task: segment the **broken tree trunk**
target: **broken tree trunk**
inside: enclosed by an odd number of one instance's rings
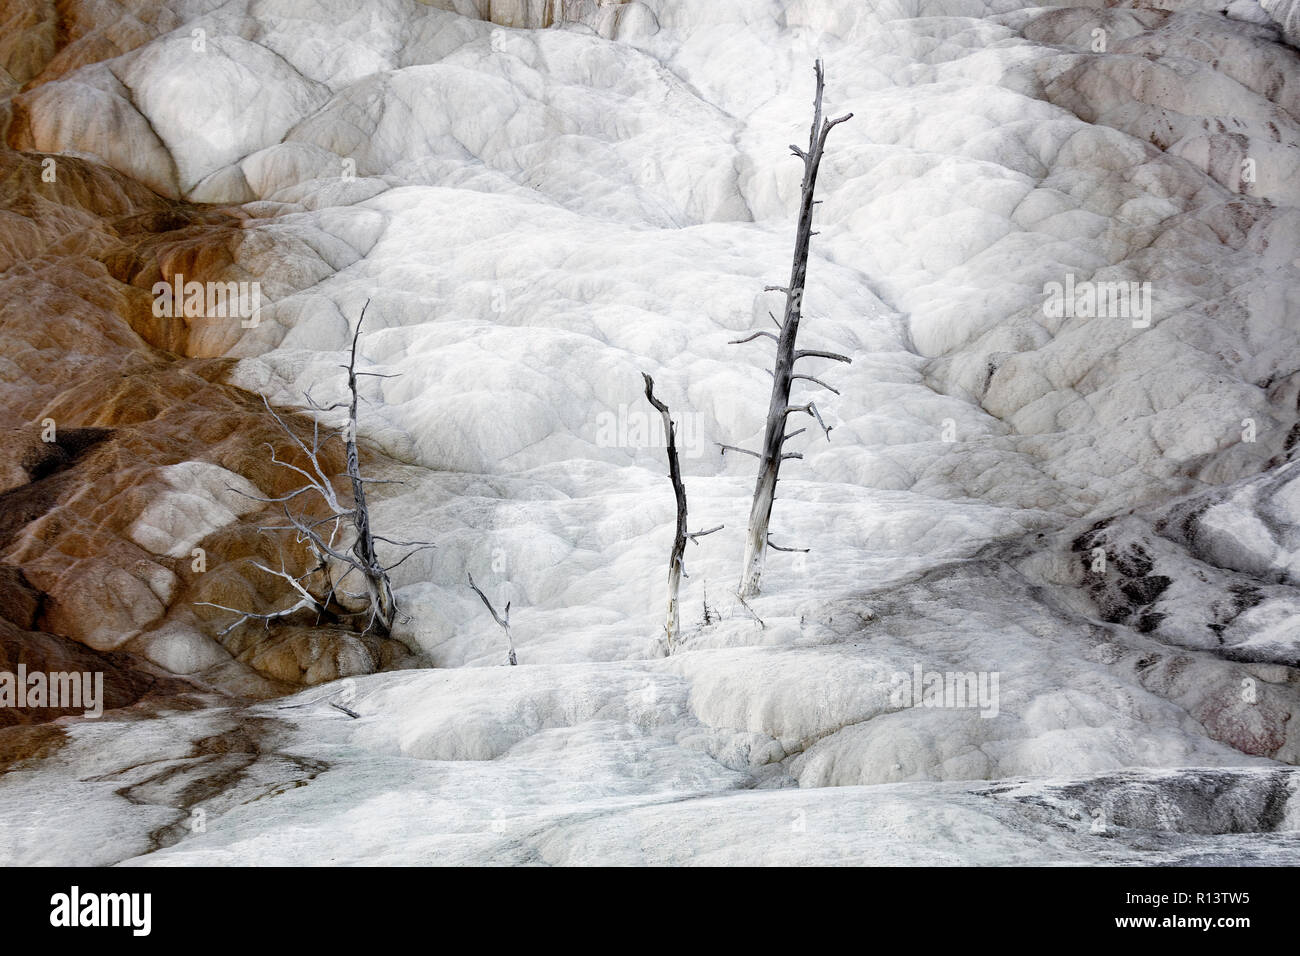
[[[473,581],[472,574],[467,572],[469,587],[477,594],[489,611],[495,622],[501,627],[505,634],[508,646],[508,664],[512,666],[517,665],[517,656],[509,624],[509,614],[511,605],[508,600],[504,607],[504,616],[498,614],[488,597]]]
[[[814,404],[790,405],[790,394],[793,381],[801,379],[829,388],[813,377],[796,373],[795,364],[798,359],[817,357],[849,362],[848,357],[834,353],[796,350],[811,239],[816,179],[829,130],[853,117],[851,113],[835,119],[823,120],[822,105],[824,78],[822,62],[818,60],[815,65],[816,87],[814,110],[808,150],[790,146],[792,153],[803,161],[804,169],[801,191],[801,201],[791,275],[787,287],[769,287],[764,291],[785,291],[786,301],[783,321],[779,322],[779,336],[765,330],[736,341],[736,345],[763,337],[777,340],[777,351],[762,453],[748,452],[759,458],[759,469],[751,508],[739,594],[743,598],[758,594],[769,535],[768,529],[781,463],[786,458],[798,458],[803,456],[783,453],[784,440],[804,430],[786,434],[786,422],[791,412],[804,412],[815,419],[829,439],[829,429],[825,426]]]
[[[676,522],[673,546],[670,552],[667,613],[665,627],[670,654],[680,632],[679,590],[681,577],[685,575],[684,568],[684,552],[688,540],[698,543],[698,538],[719,530],[723,525],[693,533],[687,532],[687,502],[675,440],[676,432],[668,406],[654,396],[654,380],[643,371],[646,399],[662,416],[665,431],[670,480],[673,486],[676,503]]]
[[[342,620],[366,617],[364,632],[388,636],[398,614],[388,573],[414,554],[434,546],[428,542],[403,542],[372,533],[364,485],[376,481],[361,476],[357,443],[358,378],[365,376],[385,378],[393,376],[384,373],[356,371],[356,348],[365,313],[364,306],[352,341],[349,364],[341,366],[347,371],[351,401],[322,406],[306,394],[308,405],[322,416],[343,407],[348,409],[348,419],[342,429],[321,432],[319,416],[313,424],[310,448],[263,397],[265,408],[301,453],[307,468],[280,458],[269,444],[272,464],[299,474],[307,483],[284,495],[272,498],[236,492],[263,503],[281,504],[287,524],[260,528],[259,531],[294,531],[298,542],[307,544],[316,559],[316,565],[295,578],[284,567],[279,571],[254,562],[255,568],[284,579],[301,597],[295,605],[269,613],[258,613],[201,601],[199,606],[208,606],[242,615],[223,634],[249,620],[262,620],[266,625],[304,610],[316,611],[318,621],[326,615]],[[333,480],[321,460],[323,442],[343,431],[347,472],[353,494],[352,508],[345,508],[334,491]],[[329,509],[326,517],[313,519],[290,510],[289,503],[315,493]],[[376,540],[394,546],[413,548],[392,565],[382,566],[375,549]],[[346,552],[336,540],[345,521],[352,521],[357,538]],[[352,593],[342,586],[353,573],[360,575],[366,587],[365,593]],[[348,611],[338,599],[339,595],[355,600],[366,599],[364,610]],[[307,582],[320,573],[325,581],[319,597],[309,589]],[[331,561],[343,571],[336,576]]]
[[[371,373],[356,373],[356,349],[368,301],[361,312],[351,345],[350,360],[346,368],[350,393],[349,418],[345,431],[346,467],[352,489],[354,506],[352,514],[356,535],[352,550],[363,569],[363,577],[374,615],[372,621],[380,634],[386,636],[391,632],[396,613],[396,607],[388,575],[378,558],[371,529],[364,480],[361,476],[357,443],[358,376]]]

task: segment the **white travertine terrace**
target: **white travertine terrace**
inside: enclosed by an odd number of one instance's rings
[[[225,730],[237,714],[221,707],[123,728],[79,723],[44,769],[67,793],[67,817],[118,833],[102,861],[179,862],[1154,862],[1124,838],[1098,847],[1090,811],[1103,806],[1116,826],[1187,834],[1165,857],[1296,861],[1297,801],[1266,821],[1258,808],[1295,785],[1300,544],[1300,485],[1290,462],[1300,382],[1300,56],[1256,5],[1193,0],[1110,5],[1009,0],[644,0],[632,3],[238,0],[167,4],[170,16],[103,26],[121,50],[15,93],[12,145],[90,157],[170,198],[235,207],[243,220],[231,268],[264,284],[260,324],[194,323],[185,354],[238,359],[228,381],[283,405],[342,396],[337,366],[363,302],[372,299],[360,348],[367,368],[402,376],[371,380],[361,427],[386,457],[373,517],[401,537],[439,542],[393,575],[410,620],[397,632],[427,667],[350,678],[355,722],[328,707],[337,683],[254,708],[267,733],[250,777],[209,799],[209,828],[157,851],[147,837],[179,812],[160,785],[148,813],[123,807],[122,781],[80,782]],[[800,437],[774,512],[774,536],[812,553],[770,556],[758,624],[733,601],[753,462],[717,457],[714,441],[753,446],[764,422],[767,349],[726,342],[766,320],[788,268],[799,173],[785,146],[806,138],[814,57],[826,60],[828,110],[856,114],[827,149],[801,345],[852,355],[826,375],[842,394],[819,399],[832,438]],[[642,370],[681,421],[692,520],[727,526],[688,551],[681,651],[661,657],[662,574],[674,515],[661,449],[640,443]],[[915,668],[999,674],[999,711],[900,707],[889,690]],[[1070,281],[1150,284],[1150,319],[1045,313],[1044,285]],[[209,639],[169,618],[140,622],[152,660],[188,674],[227,663]],[[151,551],[213,533],[221,516],[168,496],[143,513],[135,540]],[[521,667],[505,667],[500,633],[464,581],[467,568],[511,609]],[[0,779],[0,824],[21,833],[41,793],[34,781]],[[2,862],[65,862],[85,846],[71,836],[0,847]],[[1229,787],[1236,809],[1204,809],[1207,780]],[[1295,3],[1260,0],[1270,17],[1294,32]],[[302,779],[307,785],[241,806],[251,789]],[[706,599],[722,620],[698,627]]]

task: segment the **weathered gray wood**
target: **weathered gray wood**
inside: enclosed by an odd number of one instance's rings
[[[654,396],[654,383],[651,376],[643,372],[646,399],[662,416],[666,438],[670,480],[673,487],[676,504],[676,523],[673,545],[670,553],[668,587],[668,601],[665,627],[670,654],[680,634],[679,588],[681,578],[684,574],[684,552],[688,540],[698,543],[698,538],[722,529],[722,525],[693,533],[687,532],[687,500],[675,441],[676,431],[668,406]]]
[[[319,419],[313,425],[312,445],[308,447],[263,396],[264,407],[306,458],[308,469],[279,458],[273,446],[269,446],[271,463],[299,474],[307,483],[283,496],[272,498],[250,495],[236,489],[230,489],[260,502],[281,504],[287,524],[263,527],[259,531],[294,531],[298,542],[307,544],[317,560],[317,565],[298,577],[254,563],[260,570],[283,578],[302,597],[296,604],[275,612],[257,613],[200,601],[200,606],[215,607],[242,615],[223,634],[249,620],[260,620],[267,624],[302,610],[314,610],[319,618],[327,614],[340,619],[367,617],[364,633],[374,631],[387,637],[398,615],[388,572],[419,551],[433,547],[432,543],[395,541],[372,533],[365,484],[376,482],[361,475],[357,442],[358,377],[392,377],[381,373],[356,371],[356,348],[369,299],[360,315],[351,345],[349,364],[342,366],[347,372],[350,401],[322,407],[307,394],[307,403],[319,414],[346,407],[349,417],[342,430],[346,456],[346,473],[352,487],[353,507],[345,508],[336,495],[332,480],[319,460],[323,443],[338,432],[328,432],[322,437]],[[291,511],[288,503],[311,491],[321,496],[329,512],[324,518],[308,519]],[[391,566],[382,566],[375,547],[376,540],[412,549]],[[356,537],[350,550],[344,551],[335,543],[344,521],[352,522]],[[348,611],[338,604],[336,595],[367,600],[364,611]],[[341,586],[355,572],[364,581],[365,593],[351,593]],[[305,582],[320,573],[326,584],[321,595],[313,594]],[[331,560],[344,567],[337,577],[331,574]]]
[[[356,438],[358,396],[356,362],[356,349],[366,309],[370,303],[368,299],[361,312],[352,342],[349,362],[346,368],[350,393],[349,420],[345,435],[347,473],[352,487],[354,505],[352,514],[356,535],[352,550],[360,565],[373,613],[372,622],[381,634],[388,635],[394,623],[396,608],[389,578],[377,556],[371,529],[364,481],[361,476]]]
[[[813,216],[815,184],[829,130],[853,117],[851,113],[834,119],[823,119],[822,107],[824,76],[822,61],[815,63],[816,89],[808,150],[791,145],[790,149],[804,164],[800,208],[790,281],[784,286],[768,286],[768,290],[786,292],[784,319],[777,323],[780,331],[765,433],[749,521],[741,580],[737,591],[742,599],[758,594],[769,540],[768,529],[782,460],[801,456],[782,452],[787,437],[785,433],[786,422],[791,412],[802,411],[815,418],[829,440],[829,432],[813,404],[792,405],[790,399],[791,385],[797,378],[830,388],[811,376],[795,374],[795,363],[799,358],[818,357],[847,362],[852,360],[839,354],[812,350],[797,351],[795,345],[802,313],[802,301],[806,281]],[[774,336],[770,333],[755,333],[736,342],[745,342],[762,335]]]
[[[509,624],[510,601],[504,606],[504,615],[499,615],[487,596],[474,582],[471,574],[467,573],[469,586],[480,598],[489,611],[494,620],[504,631],[508,645],[508,663],[512,666],[517,665],[517,656]]]

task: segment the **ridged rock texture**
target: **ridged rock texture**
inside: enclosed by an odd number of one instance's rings
[[[11,0],[0,23],[0,428],[0,664],[104,670],[111,709],[96,722],[60,710],[0,717],[0,765],[35,771],[0,777],[4,863],[93,862],[924,863],[1300,862],[1296,711],[1300,706],[1300,335],[1300,65],[1293,3],[1276,0],[872,0],[229,0]],[[359,434],[379,533],[435,543],[392,575],[403,618],[384,640],[304,615],[263,627],[201,603],[271,610],[295,596],[247,559],[302,572],[308,558],[265,503],[299,485],[266,448],[300,463],[262,398],[308,439],[304,391],[326,406],[346,396],[339,365],[368,300],[358,357],[365,379]],[[762,594],[746,609],[734,598],[754,463],[715,444],[755,446],[770,386],[766,343],[727,344],[768,322],[787,272],[800,182],[785,144],[805,139],[815,58],[826,61],[828,112],[851,112],[822,165],[801,347],[846,353],[852,365],[809,368],[840,394],[801,384],[833,430],[792,438],[774,513],[773,541],[811,551],[770,554]],[[727,526],[687,550],[681,644],[668,656],[661,636],[664,568],[676,513],[640,372],[674,411],[693,524]],[[158,314],[154,286],[183,281],[257,283],[258,319]],[[998,698],[983,708],[911,706],[898,693],[929,672],[997,676]],[[1123,288],[1124,305],[1052,309],[1050,288]],[[510,615],[520,666],[507,667],[502,634],[465,582],[468,571]]]

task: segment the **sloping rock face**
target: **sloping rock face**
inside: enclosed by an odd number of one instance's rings
[[[1281,27],[1286,41],[1292,45],[1300,47],[1300,5],[1294,0],[1259,0],[1260,4],[1274,21]]]
[[[1300,419],[1300,54],[1285,42],[1290,6],[1209,0],[1037,3],[1014,0],[650,0],[631,2],[261,0],[91,3],[14,0],[0,35],[4,177],[0,184],[0,400],[10,413],[0,451],[0,583],[13,590],[5,657],[107,669],[124,719],[16,725],[0,734],[0,758],[40,772],[0,780],[0,824],[28,827],[45,781],[70,783],[66,809],[86,827],[8,848],[7,863],[70,860],[99,822],[127,836],[96,862],[763,862],[1296,862],[1300,687],[1296,450]],[[208,603],[269,610],[293,598],[245,559],[304,571],[303,549],[264,532],[297,476],[269,462],[267,443],[300,464],[263,404],[340,399],[339,362],[364,302],[371,302],[359,354],[367,379],[361,425],[375,487],[373,520],[397,538],[437,542],[395,570],[401,640],[377,641],[303,619],[238,627]],[[753,480],[749,459],[717,455],[715,442],[751,446],[761,431],[770,353],[728,342],[769,321],[787,262],[799,178],[783,147],[806,136],[812,59],[826,59],[829,109],[847,113],[823,167],[802,343],[854,358],[823,377],[839,391],[816,400],[833,432],[794,440],[773,535],[810,553],[772,555],[762,596],[746,609],[730,599]],[[689,551],[688,632],[670,657],[660,639],[663,567],[673,508],[639,372],[650,372],[678,418],[693,519],[726,527]],[[180,281],[257,283],[257,321],[160,311],[154,289]],[[522,666],[505,668],[502,636],[464,580],[468,570],[511,614]],[[921,693],[934,674],[975,689],[975,704]],[[190,700],[203,689],[268,699],[342,678],[283,702]],[[224,822],[200,835],[183,827],[194,809]],[[141,767],[163,758],[185,768],[173,779]]]
[[[569,25],[582,25],[607,38],[625,38],[654,32],[657,28],[657,21],[649,6],[636,0],[421,0],[432,6],[508,27],[535,29]]]
[[[91,674],[102,674],[102,697],[97,696],[93,704],[84,702],[75,706],[28,708],[9,706],[0,709],[0,728],[82,716],[90,709],[108,711],[130,706],[142,700],[171,700],[179,696],[196,694],[195,685],[177,679],[129,654],[99,652],[67,638],[38,630],[45,596],[29,583],[19,568],[0,564],[0,670],[15,675],[22,666],[27,672]],[[0,746],[10,738],[0,737]]]
[[[1300,82],[1295,69],[1295,51],[1268,41],[1276,34],[1270,27],[1248,27],[1214,12],[1202,12],[1186,7],[1177,10],[1112,8],[1101,12],[1073,6],[1043,14],[1025,26],[1025,37],[1064,48],[1060,55],[1034,64],[1046,98],[1092,123],[1113,127],[1195,165],[1231,192],[1261,197],[1292,207],[1300,204],[1300,124]],[[1098,58],[1093,50],[1100,46],[1110,55]]]
[[[47,157],[5,149],[0,204],[7,232],[0,258],[0,321],[4,327],[2,401],[10,416],[0,457],[0,544],[5,562],[19,569],[42,596],[39,629],[101,651],[129,651],[176,673],[191,674],[226,690],[263,695],[302,683],[369,671],[405,652],[391,643],[292,624],[262,633],[249,627],[218,639],[225,623],[217,613],[193,609],[201,601],[254,608],[282,596],[246,566],[246,558],[301,566],[303,559],[255,530],[273,515],[247,496],[275,497],[295,488],[294,475],[269,463],[264,443],[279,447],[287,441],[257,396],[224,383],[230,361],[185,358],[205,332],[192,319],[156,315],[152,285],[181,275],[202,281],[227,279],[247,234],[239,212],[168,201],[111,170],[76,157]],[[197,319],[201,326],[233,326],[238,335],[240,319]],[[343,470],[337,453],[328,465]]]

